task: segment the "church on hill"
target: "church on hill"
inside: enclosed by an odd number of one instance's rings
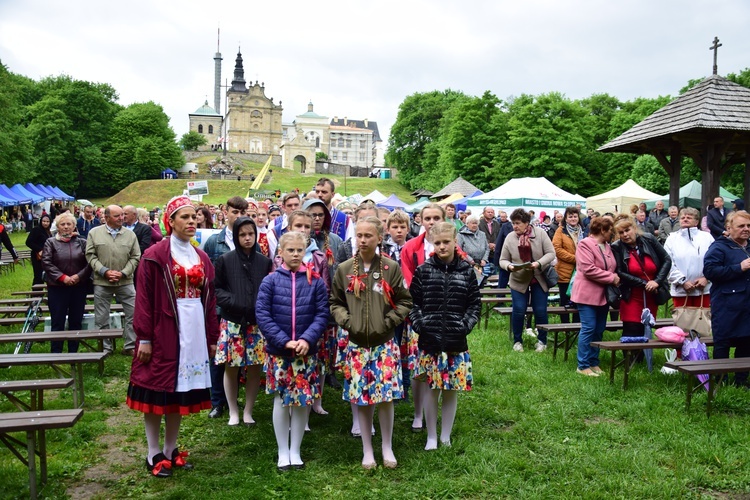
[[[367,119],[355,120],[335,116],[331,119],[314,112],[313,103],[309,102],[307,112],[297,115],[291,124],[282,124],[282,102],[274,103],[274,99],[266,96],[264,83],[245,81],[242,53],[238,50],[231,85],[226,87],[226,114],[221,113],[221,66],[222,56],[217,47],[214,59],[214,106],[210,106],[208,100],[194,112],[189,114],[189,130],[202,134],[208,143],[199,150],[223,150],[255,154],[281,156],[277,163],[292,169],[295,162],[301,163],[303,171],[315,168],[316,153],[324,153],[330,162],[371,169],[384,166],[384,147],[376,122]]]

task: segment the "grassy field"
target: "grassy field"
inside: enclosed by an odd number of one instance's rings
[[[186,180],[151,180],[135,182],[109,199],[90,200],[98,204],[133,204],[137,206],[150,208],[163,205],[172,197],[182,193],[186,186]],[[394,179],[356,178],[330,175],[336,186],[336,191],[347,196],[358,193],[365,195],[377,189],[387,197],[395,193],[403,202],[410,203],[416,200],[409,195],[411,191]],[[260,188],[272,192],[277,189],[286,192],[298,187],[302,193],[311,191],[322,174],[302,174],[286,169],[277,168],[272,171],[270,182],[264,183]],[[213,204],[224,203],[229,198],[236,195],[246,196],[251,183],[249,180],[237,181],[236,177],[232,180],[208,180],[209,194],[203,197],[204,202]],[[243,175],[258,173],[262,165],[250,164],[243,170]]]
[[[351,420],[349,406],[341,401],[340,394],[326,387],[324,405],[330,415],[313,415],[302,448],[307,470],[277,474],[270,397],[261,394],[255,412],[256,428],[229,428],[224,420],[209,420],[205,412],[185,418],[179,444],[190,451],[195,471],[179,471],[169,480],[150,478],[143,464],[145,448],[141,415],[124,406],[129,369],[128,359],[119,354],[107,359],[104,377],[99,377],[95,367],[85,367],[86,403],[84,418],[73,428],[48,432],[49,480],[41,495],[46,498],[322,498],[360,499],[401,498],[748,498],[750,494],[750,455],[747,443],[750,393],[730,387],[721,390],[711,419],[704,414],[705,394],[695,396],[691,413],[685,411],[684,380],[680,377],[659,374],[663,352],[655,351],[656,369],[651,375],[642,364],[632,370],[629,391],[621,390],[622,373],[611,386],[606,377],[590,378],[575,374],[575,350],[569,362],[553,361],[551,353],[534,354],[530,338],[525,353],[512,352],[506,320],[494,317],[488,329],[476,328],[469,339],[474,365],[474,390],[460,395],[452,447],[424,452],[425,435],[411,433],[412,406],[408,403],[397,404],[394,446],[399,469],[364,471],[360,468],[361,443],[349,435]],[[0,452],[1,498],[28,498],[27,469],[4,448]],[[27,289],[32,280],[29,266],[0,279],[0,295],[7,296],[11,289]],[[54,377],[52,370],[13,368],[3,372],[2,379]],[[71,391],[48,392],[46,408],[71,408]],[[9,403],[1,401],[0,411],[14,411]],[[34,345],[35,352],[48,351],[47,345]],[[609,355],[602,353],[602,364],[609,365]],[[12,351],[12,346],[0,345],[2,352]],[[611,331],[606,338],[614,339],[620,335]],[[378,437],[374,439],[380,463]]]

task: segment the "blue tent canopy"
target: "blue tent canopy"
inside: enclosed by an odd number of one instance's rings
[[[177,179],[178,175],[175,171],[169,168],[163,170],[160,175],[161,179]]]
[[[46,186],[47,190],[53,194],[55,195],[56,199],[58,199],[66,201],[72,201],[75,199],[63,192],[60,188],[56,186],[52,187],[50,186]]]
[[[48,200],[52,200],[53,199],[50,194],[42,190],[39,186],[35,186],[31,183],[27,183],[24,187],[26,190],[33,194],[39,195],[44,197],[44,198]]]
[[[15,205],[23,205],[32,203],[30,197],[20,195],[14,192],[9,188],[5,185],[3,183],[0,187],[0,193],[3,197],[16,201]]]
[[[13,206],[19,205],[18,204],[18,202],[14,199],[9,198],[2,195],[0,195],[0,207]]]
[[[376,204],[376,206],[386,208],[392,211],[397,208],[405,209],[408,205],[402,201],[393,193],[391,196],[384,200]]]
[[[20,184],[16,184],[10,188],[12,192],[16,193],[21,196],[25,197],[30,198],[32,203],[37,204],[35,203],[40,203],[46,199],[40,195],[33,194],[28,191]]]

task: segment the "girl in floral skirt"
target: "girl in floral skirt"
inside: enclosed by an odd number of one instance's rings
[[[255,424],[252,414],[260,385],[261,370],[265,361],[264,340],[256,326],[255,305],[258,289],[263,279],[272,272],[272,261],[260,253],[257,243],[257,230],[254,221],[248,217],[240,217],[235,222],[232,231],[235,249],[222,255],[216,262],[216,277],[214,282],[216,291],[217,303],[220,309],[220,336],[214,361],[217,365],[225,364],[223,383],[229,410],[229,426],[239,426],[239,413],[237,401],[238,387],[238,372],[241,366],[246,366],[245,405],[243,416],[243,422],[247,427]]]
[[[437,449],[437,418],[439,397],[442,392],[442,422],[440,440],[444,446],[450,446],[450,439],[457,408],[457,392],[471,390],[472,378],[472,368],[466,338],[478,321],[481,308],[480,294],[476,276],[471,265],[456,254],[456,228],[452,223],[440,222],[431,228],[429,234],[435,253],[416,269],[410,287],[414,304],[410,316],[413,329],[418,335],[419,356],[415,371],[415,379],[426,383],[428,389],[424,397],[424,410],[428,436],[425,450]]]
[[[324,282],[314,270],[302,262],[308,244],[304,234],[296,232],[287,232],[279,240],[280,254],[284,262],[275,272],[262,280],[256,305],[256,315],[259,327],[266,341],[266,392],[274,395],[273,422],[278,448],[277,468],[281,471],[304,468],[300,450],[307,417],[307,409],[319,395],[317,381],[318,375],[315,351],[319,339],[325,329],[328,318],[328,296]]]
[[[379,405],[379,416],[382,438],[383,465],[387,468],[396,468],[397,462],[391,447],[394,417],[393,401],[403,397],[399,349],[394,340],[394,328],[405,320],[412,304],[411,298],[403,283],[403,276],[397,262],[376,253],[383,239],[383,228],[380,219],[370,216],[358,221],[355,230],[357,251],[354,257],[342,263],[335,273],[331,297],[331,312],[339,325],[349,332],[349,344],[344,369],[344,400],[357,405],[357,414],[360,429],[366,430],[372,427],[375,405]],[[363,447],[362,465],[366,470],[376,467],[370,432],[361,432]]]

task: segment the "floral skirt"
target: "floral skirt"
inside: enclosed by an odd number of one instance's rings
[[[407,366],[411,377],[414,378],[415,371],[419,362],[419,349],[418,344],[419,334],[412,329],[410,324],[407,330],[406,352]]]
[[[338,354],[338,342],[337,333],[339,328],[336,326],[329,326],[324,332],[318,342],[318,349],[316,354],[321,364],[326,368],[336,361]]]
[[[348,331],[339,327],[336,334],[336,346],[334,368],[339,371],[342,370],[346,362],[347,352],[348,352],[349,340]]]
[[[471,391],[473,379],[471,358],[468,351],[457,353],[449,353],[429,354],[420,350],[414,379],[426,382],[430,389],[465,391]]]
[[[393,339],[384,344],[370,348],[360,347],[350,341],[343,371],[344,378],[343,400],[362,406],[372,405],[403,398],[403,383],[400,362],[399,349]]]
[[[319,387],[319,375],[316,356],[289,357],[268,354],[265,365],[266,383],[266,394],[272,394],[279,393],[284,406],[309,406],[313,404],[313,399],[320,398]]]
[[[245,332],[240,332],[241,326],[242,325],[221,319],[220,324],[220,334],[214,363],[217,365],[225,364],[231,367],[238,367],[256,365],[263,365],[266,359],[265,346],[265,340],[256,325],[247,325]]]
[[[195,413],[211,408],[210,389],[196,389],[185,392],[169,392],[147,389],[136,385],[131,382],[128,388],[126,402],[129,408],[145,413],[162,415],[178,413],[184,415]]]

